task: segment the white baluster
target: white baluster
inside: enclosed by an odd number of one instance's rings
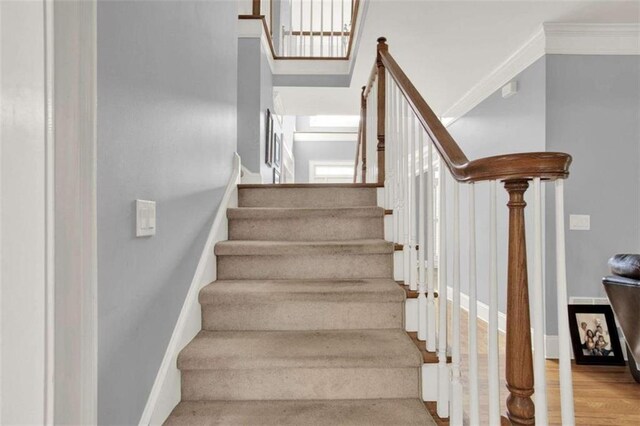
[[[289,27],[288,48],[288,55],[290,56],[294,56],[293,47],[293,33],[292,35],[293,29],[293,0],[290,0],[289,7],[290,5],[289,22]]]
[[[398,128],[399,132],[398,145],[398,178],[398,239],[398,243],[402,244],[404,240],[404,229],[405,225],[404,216],[404,197],[405,193],[404,187],[405,183],[404,174],[404,164],[403,160],[405,133],[405,128],[404,124],[405,120],[404,110],[404,98],[400,95],[398,98],[398,109],[399,115]],[[404,254],[402,257],[402,268],[404,268]],[[403,282],[405,276],[404,271],[402,271]]]
[[[372,171],[374,167],[374,163],[375,151],[371,150],[372,145],[372,141],[377,135],[371,132],[372,128],[373,108],[374,110],[373,99],[375,87],[375,81],[368,95],[367,100],[367,112],[368,116],[367,123],[367,166],[366,177],[368,182],[371,182],[371,177]]]
[[[452,324],[452,385],[451,424],[455,426],[462,425],[463,421],[462,388],[460,366],[460,258],[460,213],[459,186],[461,185],[454,180],[453,185],[453,267]]]
[[[418,313],[418,339],[423,341],[427,339],[427,300],[426,293],[427,289],[425,263],[425,229],[424,225],[425,221],[425,187],[424,156],[424,133],[421,127],[419,130],[419,142],[418,146],[419,160],[419,186],[418,209],[419,222],[418,260],[419,278]]]
[[[439,245],[438,268],[439,309],[438,351],[438,389],[437,412],[438,416],[442,418],[449,418],[449,370],[447,366],[447,287],[446,238],[446,182],[445,167],[440,156],[439,167],[439,212],[438,216],[439,222]]]
[[[303,25],[303,2],[304,1],[300,0],[300,26],[299,35],[300,45],[299,56],[303,56],[304,54],[304,46]]]
[[[309,12],[310,10],[309,17],[309,56],[313,56],[313,0],[309,0]]]
[[[334,21],[335,17],[334,12],[334,0],[330,0],[330,12],[331,20],[330,29],[329,50],[329,56],[333,57],[334,55]]]
[[[324,4],[324,0],[320,0],[320,18],[321,16],[320,25],[320,57],[324,57],[324,45],[323,41],[324,37],[324,12],[323,8]]]
[[[489,404],[489,422],[491,426],[499,426],[501,421],[500,410],[500,395],[499,391],[500,387],[498,325],[498,293],[497,270],[497,223],[496,192],[497,185],[496,181],[490,181],[490,195],[489,200],[490,208],[489,265],[490,300],[489,305],[488,342],[488,370]]]
[[[555,184],[555,197],[556,213],[555,217],[556,231],[556,276],[559,342],[559,374],[561,401],[561,410],[562,424],[571,426],[575,424],[575,416],[574,412],[571,367],[570,336],[568,322],[568,310],[565,249],[564,199],[564,180],[558,179]]]
[[[377,159],[378,159],[377,152],[377,105],[378,93],[377,76],[374,81],[371,93],[371,104],[372,106],[370,111],[371,115],[370,124],[371,125],[370,132],[372,136],[370,140],[371,153],[370,157],[372,161],[371,163],[372,167],[370,169],[370,182],[377,182],[377,172],[378,168]]]
[[[534,380],[535,418],[537,423],[542,424],[548,424],[547,398],[546,391],[546,379],[544,345],[543,291],[542,272],[542,230],[541,197],[541,182],[540,178],[533,179],[534,199],[533,207],[534,215],[534,238],[533,261],[533,276],[532,291],[533,295],[531,305],[533,312],[534,346]]]
[[[341,25],[340,46],[340,56],[344,56],[345,55],[344,48],[344,21],[345,23],[344,16],[344,0],[341,0]]]
[[[410,267],[410,286],[418,289],[417,268],[417,253],[416,249],[417,235],[417,225],[416,204],[417,200],[416,193],[417,186],[415,181],[416,159],[416,123],[415,114],[410,111],[410,129],[409,152],[409,200],[410,236],[409,245]]]
[[[391,83],[389,77],[389,73],[385,68],[385,79],[388,83],[385,95],[385,101],[384,106],[385,110],[384,117],[385,139],[384,168],[385,172],[384,179],[384,208],[386,209],[390,208],[391,202],[391,176],[393,176],[393,172],[391,169],[391,150],[389,148],[393,142],[393,138],[391,135]]]
[[[426,193],[427,211],[426,219],[427,223],[427,288],[428,292],[427,297],[427,350],[433,353],[436,349],[436,325],[435,302],[434,294],[435,290],[434,261],[435,261],[434,250],[434,241],[435,237],[434,226],[434,198],[433,194],[434,180],[433,153],[433,144],[430,137],[427,144],[427,166],[428,168]]]
[[[400,184],[400,162],[401,121],[400,92],[397,86],[394,83],[394,94],[393,98],[394,102],[394,114],[395,118],[394,123],[394,132],[395,136],[393,149],[394,151],[394,212],[393,216],[394,226],[394,243],[399,243],[401,238],[401,230],[400,225],[401,221],[400,204],[401,189]]]
[[[475,184],[471,183],[468,187],[469,203],[469,318],[468,316],[469,338],[468,354],[469,362],[469,378],[470,410],[469,415],[471,424],[479,424],[478,380],[477,335],[477,294],[476,271],[476,246],[475,223]]]
[[[409,110],[407,102],[404,102],[404,118],[405,136],[403,142],[403,156],[401,160],[403,164],[404,197],[404,205],[403,209],[404,213],[403,253],[403,268],[404,284],[409,286],[410,289],[416,291],[418,287],[411,280],[412,273],[410,240],[411,226],[411,211],[412,207],[411,198],[411,177],[412,173],[409,167],[410,150],[409,141],[411,137],[409,126]]]

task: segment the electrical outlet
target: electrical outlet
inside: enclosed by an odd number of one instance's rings
[[[136,237],[151,236],[156,235],[156,204],[154,201],[142,200],[136,200]]]

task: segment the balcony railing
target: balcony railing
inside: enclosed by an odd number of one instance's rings
[[[270,0],[251,0],[251,13],[241,14],[242,18],[246,19],[251,18],[262,19],[272,47],[274,58],[279,59],[293,58],[302,59],[348,59],[351,54],[356,24],[361,0],[284,0],[277,2]]]

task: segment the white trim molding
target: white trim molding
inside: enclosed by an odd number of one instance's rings
[[[263,183],[261,174],[252,172],[247,168],[244,166],[242,166],[241,175],[241,183],[246,184],[261,184]]]
[[[489,320],[489,306],[482,302],[478,300],[477,303],[477,314],[478,318],[488,324]],[[502,312],[498,311],[498,330],[503,333],[506,333],[506,314]],[[460,295],[460,302],[461,308],[468,312],[469,310],[469,296],[461,292]],[[452,301],[453,299],[453,288],[448,286],[447,289],[447,300]]]
[[[233,170],[213,222],[181,311],[149,396],[139,424],[144,425],[161,425],[181,399],[181,374],[177,367],[177,358],[180,352],[196,335],[201,329],[201,307],[198,301],[198,296],[201,288],[216,280],[217,273],[214,246],[218,241],[226,240],[228,235],[227,208],[237,206],[237,186],[240,181],[241,171],[241,161],[239,156],[236,152],[233,159],[234,165]]]
[[[467,113],[523,71],[537,60],[546,54],[608,55],[640,55],[640,24],[585,24],[563,23],[545,23],[519,48],[468,91],[456,102],[442,114],[443,121],[448,126]]]
[[[545,23],[543,27],[546,41],[545,53],[552,54],[611,55],[640,55],[640,24],[583,24],[561,23]]]
[[[353,132],[294,132],[294,142],[357,142],[357,133]]]

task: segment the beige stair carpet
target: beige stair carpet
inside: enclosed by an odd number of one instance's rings
[[[165,422],[169,425],[435,425],[420,399],[422,356],[404,330],[404,292],[393,280],[393,244],[383,240],[384,210],[376,206],[377,188],[370,185],[240,185],[239,190],[239,207],[228,210],[229,240],[216,244],[218,280],[202,289],[200,296],[203,329],[177,358],[182,382],[182,399]]]

